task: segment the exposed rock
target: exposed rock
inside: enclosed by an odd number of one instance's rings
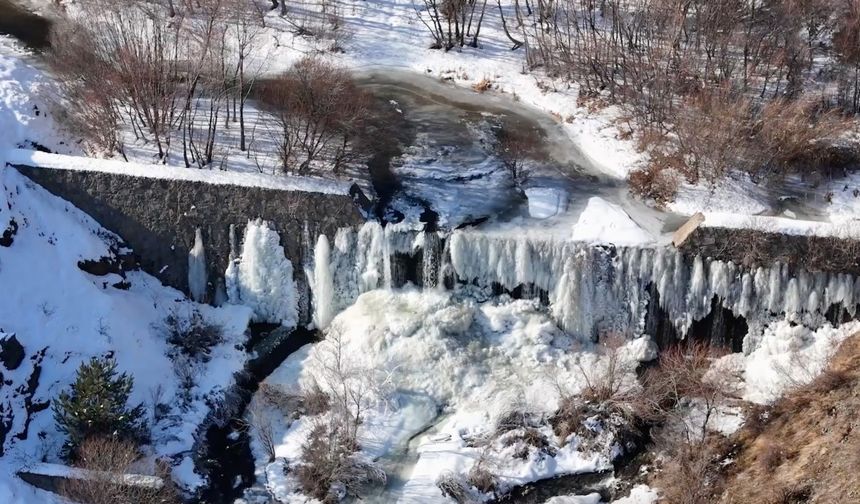
[[[14,370],[18,368],[22,362],[25,356],[25,350],[14,334],[8,335],[4,335],[0,332],[0,361],[7,370]]]
[[[6,228],[0,236],[0,246],[5,247],[10,247],[14,241],[14,237],[17,233],[18,229],[18,223],[12,218]]]

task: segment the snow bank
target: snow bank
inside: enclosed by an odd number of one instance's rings
[[[348,195],[351,183],[315,178],[213,170],[204,170],[158,164],[129,163],[124,161],[54,154],[22,149],[10,149],[0,153],[0,158],[13,165],[22,165],[42,168],[81,171],[89,171],[150,178],[187,181],[221,185],[231,185],[247,187],[257,187],[277,190]]]
[[[245,305],[253,309],[255,321],[277,323],[290,327],[296,326],[298,320],[297,291],[293,275],[293,265],[287,257],[278,234],[267,222],[259,219],[247,222],[242,247],[241,256],[231,261],[225,273],[225,279],[229,303]]]
[[[824,236],[848,239],[860,239],[860,221],[849,221],[838,223],[792,219],[784,217],[745,215],[730,213],[705,213],[705,219],[702,225],[709,227],[716,227],[736,229],[748,229],[766,232],[802,236]]]
[[[783,320],[769,325],[764,328],[753,351],[749,355],[735,354],[724,357],[716,363],[717,368],[742,376],[743,388],[743,398],[749,401],[764,404],[774,401],[790,388],[803,385],[811,381],[822,372],[842,341],[860,331],[860,322],[855,321],[836,327],[827,324],[815,330],[805,325]]]
[[[655,238],[635,223],[621,207],[598,197],[591,197],[573,228],[571,240],[600,243],[609,243],[619,245],[638,245],[652,243]]]
[[[615,500],[610,504],[652,504],[656,502],[659,496],[657,492],[646,485],[640,484],[632,488],[628,496]],[[577,495],[553,497],[546,501],[545,504],[601,504],[602,502],[599,494],[593,492],[592,494],[576,496]]]
[[[50,81],[41,71],[25,63],[25,59],[30,57],[25,51],[17,47],[15,42],[0,34],[0,133],[0,164],[4,157],[4,151],[14,148],[28,140],[37,142],[56,150],[70,151],[69,142],[62,142],[62,137],[48,111],[47,96],[53,93]]]

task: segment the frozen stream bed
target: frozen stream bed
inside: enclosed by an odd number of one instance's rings
[[[425,211],[430,209],[439,227],[450,229],[469,223],[484,222],[533,229],[542,233],[567,236],[593,196],[608,201],[629,216],[652,237],[673,230],[682,219],[653,209],[629,197],[625,182],[610,178],[594,167],[581,153],[557,119],[539,110],[516,101],[515,97],[490,91],[482,93],[404,70],[379,68],[357,74],[360,85],[371,92],[383,106],[392,108],[399,121],[395,143],[382,167],[371,166],[390,175],[382,184],[374,184],[386,207],[381,213],[387,220],[404,221],[405,226],[420,227],[429,220]],[[530,140],[522,155],[523,177],[517,185],[495,148],[500,133],[513,131]]]

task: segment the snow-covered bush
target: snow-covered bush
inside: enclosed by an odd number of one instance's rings
[[[451,499],[459,504],[476,504],[484,501],[481,494],[476,490],[459,475],[449,471],[445,471],[436,480],[436,485],[439,489],[444,497]]]

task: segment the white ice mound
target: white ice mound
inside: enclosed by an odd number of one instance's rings
[[[619,245],[635,245],[652,242],[653,238],[650,234],[635,223],[621,207],[598,197],[591,197],[573,229],[572,234],[572,240],[577,241],[608,243]]]
[[[528,200],[529,215],[534,218],[543,219],[555,216],[565,211],[568,201],[568,195],[566,191],[557,188],[537,187],[524,189]]]

